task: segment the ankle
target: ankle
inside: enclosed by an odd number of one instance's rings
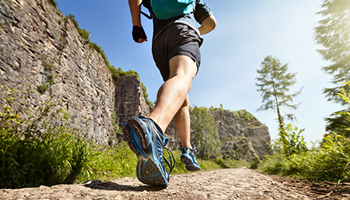
[[[160,127],[155,119],[149,117],[149,120],[150,118],[153,122],[158,131],[163,135],[164,135],[164,131],[163,131],[162,127]]]
[[[183,145],[183,149],[187,148],[186,147],[190,149],[190,150],[194,150],[193,149],[191,145]]]

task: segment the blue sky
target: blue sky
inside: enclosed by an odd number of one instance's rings
[[[262,104],[262,99],[255,84],[258,75],[256,71],[266,56],[270,55],[279,59],[282,64],[288,63],[290,72],[296,72],[297,85],[290,89],[294,92],[304,86],[302,93],[295,99],[295,103],[301,103],[298,109],[293,112],[298,119],[292,123],[298,127],[306,130],[302,133],[309,147],[312,142],[320,141],[325,131],[325,123],[324,118],[334,111],[341,109],[338,105],[327,101],[322,93],[323,88],[332,86],[330,82],[331,76],[325,74],[320,68],[329,65],[322,58],[316,50],[322,48],[314,41],[314,29],[321,17],[315,13],[320,11],[321,0],[295,0],[291,1],[271,0],[234,0],[228,1],[204,0],[212,9],[218,23],[217,27],[213,32],[203,36],[204,42],[201,49],[202,55],[202,63],[198,74],[194,80],[190,94],[191,105],[210,107],[210,106],[219,107],[221,103],[225,109],[234,110],[244,109],[250,112],[262,122],[268,126],[272,139],[277,139],[278,127],[275,111],[256,111]],[[101,46],[111,64],[126,71],[130,69],[137,71],[146,87],[151,101],[155,101],[157,91],[163,81],[153,61],[151,53],[152,22],[143,17],[142,22],[150,42],[138,44],[133,41],[131,36],[132,24],[127,0],[105,0],[101,1],[91,0],[56,0],[59,9],[64,15],[73,14],[81,28],[88,30],[91,36],[90,40]]]

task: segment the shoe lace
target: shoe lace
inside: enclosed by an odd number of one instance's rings
[[[169,167],[170,171],[169,172],[170,174],[175,166],[175,159],[173,154],[171,150],[168,148],[164,146],[163,147],[168,153],[170,160],[170,164],[169,162],[164,156],[164,160]]]
[[[193,155],[197,155],[199,153],[199,149],[196,147],[195,146],[192,150]]]

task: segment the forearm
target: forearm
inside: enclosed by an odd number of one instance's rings
[[[200,27],[198,28],[200,32],[201,35],[203,35],[208,33],[215,29],[217,22],[216,24],[216,20],[214,16],[215,15],[212,15],[208,17],[203,20]]]
[[[141,23],[141,19],[140,15],[142,0],[129,0],[129,5],[132,18],[132,22],[133,26],[137,26],[142,27]]]

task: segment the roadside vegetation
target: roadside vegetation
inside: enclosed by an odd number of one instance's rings
[[[60,100],[49,99],[41,103],[35,107],[28,107],[27,102],[31,99],[39,92],[28,85],[24,84],[13,88],[6,86],[1,86],[0,111],[0,188],[12,188],[33,187],[43,185],[51,185],[65,183],[80,183],[90,180],[109,180],[121,177],[136,177],[135,171],[137,160],[136,156],[128,147],[127,142],[121,141],[113,146],[103,146],[95,144],[93,140],[90,140],[77,130],[71,128],[65,116]],[[204,170],[241,166],[247,166],[248,163],[232,160],[226,160],[219,158],[214,159],[198,159],[199,163]],[[173,150],[175,158],[175,168],[172,174],[177,173],[188,173],[180,159],[181,151],[177,150]],[[52,124],[53,118],[59,119],[60,124]]]
[[[111,180],[121,177],[135,177],[136,157],[125,142],[121,141],[113,147],[107,146],[99,146],[91,140],[86,140],[78,130],[71,129],[64,117],[59,100],[49,100],[32,109],[26,108],[26,100],[31,99],[36,90],[21,86],[14,90],[2,85],[1,89],[4,95],[1,99],[0,118],[0,188],[15,188],[30,187],[42,185],[51,185],[63,183],[80,183],[90,180]],[[302,135],[303,131],[289,124],[279,133],[279,138],[273,141],[272,145],[271,154],[262,161],[257,160],[253,163],[199,154],[198,161],[204,171],[222,168],[247,167],[258,168],[264,172],[314,181],[350,182],[350,140],[335,133],[326,135],[319,147],[314,147],[308,151]],[[180,159],[181,154],[180,150],[173,150],[175,158],[175,167],[172,174],[181,173],[188,173]],[[50,124],[52,117],[62,117],[62,124]],[[342,91],[341,97],[349,101],[349,92]],[[23,90],[18,88],[27,88],[27,90]],[[350,112],[345,114],[350,116]]]
[[[300,129],[289,124],[285,126],[284,130],[280,130],[279,138],[273,141],[271,148],[271,154],[259,164],[259,168],[264,172],[281,175],[282,176],[289,176],[310,181],[314,181],[318,182],[325,181],[329,181],[337,183],[350,182],[350,139],[336,132],[325,134],[322,141],[318,146],[314,145],[312,149],[308,150],[301,134],[304,130]],[[342,87],[337,95],[350,105],[350,90],[346,91],[345,88],[349,88],[350,82],[346,82],[344,89]],[[338,114],[343,116],[345,119],[350,121],[350,112],[344,111]],[[350,127],[342,127],[343,130],[350,130]]]

